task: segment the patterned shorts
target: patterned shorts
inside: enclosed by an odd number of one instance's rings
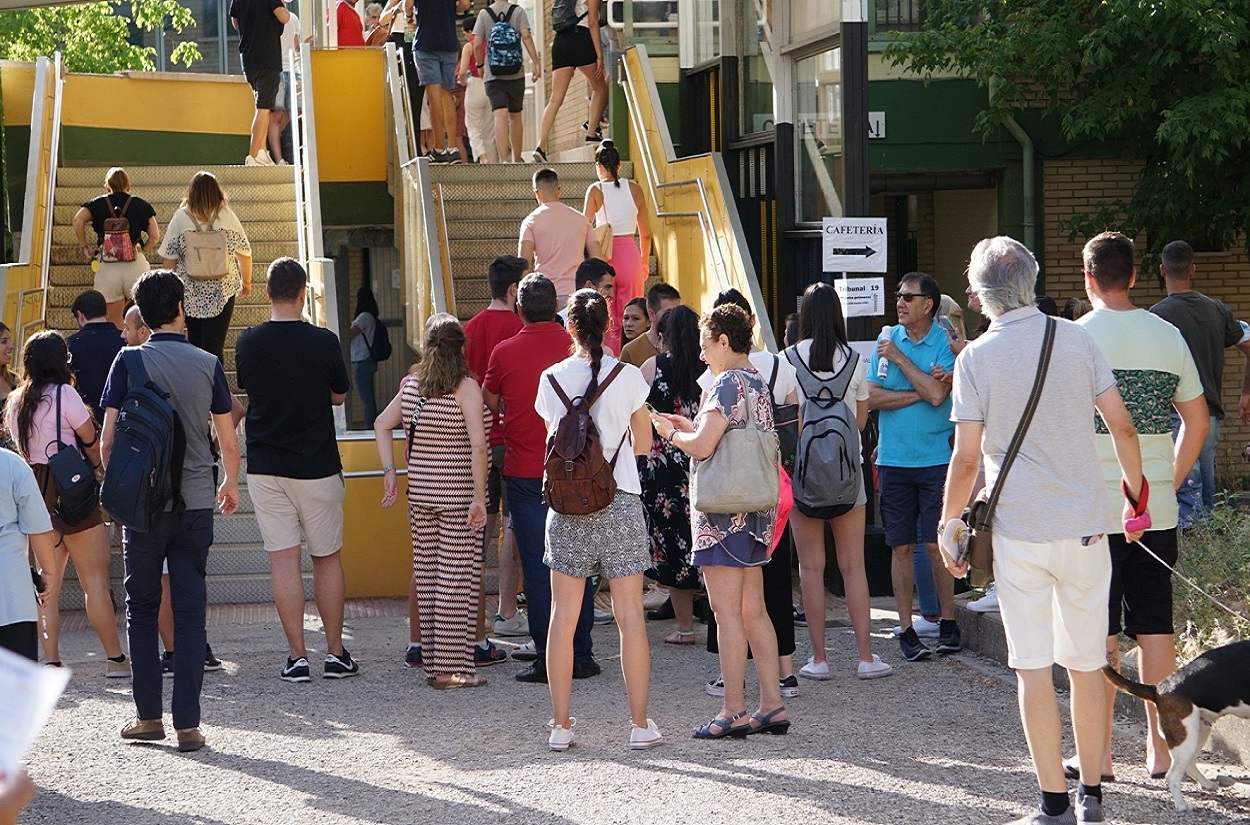
[[[607,508],[589,515],[568,516],[549,510],[546,525],[544,562],[550,569],[577,578],[589,577],[598,573],[607,578],[621,578],[641,573],[653,566],[644,510],[638,495],[618,491],[613,501]]]

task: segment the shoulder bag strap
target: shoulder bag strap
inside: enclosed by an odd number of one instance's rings
[[[427,401],[426,397],[420,396],[417,401],[416,407],[412,416],[409,422],[408,431],[408,438],[406,454],[406,461],[410,461],[415,437],[415,429],[422,411]]]
[[[56,442],[59,449],[63,449],[67,446],[61,438],[62,412],[62,404],[61,395],[62,389],[65,385],[57,383],[55,393],[56,397],[55,432]]]
[[[605,379],[599,384],[594,392],[587,402],[587,410],[594,404],[612,382],[623,369],[623,362],[618,361],[615,367],[609,373]]]
[[[990,525],[1007,474],[1016,458],[1035,412],[1043,389],[1053,348],[1057,325],[1054,319],[1047,316],[1042,350],[1033,387],[1020,422],[1017,427],[1007,451],[993,491],[988,499],[983,520],[984,525]]]
[[[773,367],[768,382],[769,391],[771,396],[775,399],[775,386],[779,371],[780,359],[779,355],[774,354]]]

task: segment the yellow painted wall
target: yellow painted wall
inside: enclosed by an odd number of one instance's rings
[[[322,183],[343,182],[383,181],[387,179],[385,87],[384,50],[362,49],[321,50],[311,52],[311,71],[316,129],[316,144],[319,176]]]
[[[402,596],[408,594],[412,571],[412,543],[409,525],[405,482],[401,479],[399,501],[389,509],[382,509],[383,481],[380,476],[361,478],[347,478],[344,508],[344,546],[341,554],[349,597]],[[355,440],[343,438],[338,443],[345,473],[381,470],[375,442],[372,438]]]
[[[62,108],[62,126],[145,131],[214,134],[249,134],[254,111],[254,95],[242,76],[207,76],[164,73],[136,73],[131,75],[99,75],[71,74],[66,77]]]
[[[35,78],[35,64],[6,63],[0,67],[0,88],[2,88],[4,121],[6,125],[17,126],[29,126],[31,117]]]

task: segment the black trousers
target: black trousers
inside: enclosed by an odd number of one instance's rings
[[[236,298],[231,297],[218,315],[207,318],[198,318],[186,317],[187,337],[190,343],[216,356],[223,361],[224,345],[230,325]]]
[[[38,641],[37,622],[30,621],[9,624],[0,626],[0,647],[9,650],[34,661],[38,661],[39,649]]]
[[[773,625],[777,638],[779,656],[793,655],[795,648],[795,636],[793,612],[792,543],[788,534],[783,536],[775,552],[763,569],[763,590],[766,610]],[[708,620],[707,643],[706,648],[708,652],[719,653],[714,611]],[[748,659],[752,655],[748,647]]]

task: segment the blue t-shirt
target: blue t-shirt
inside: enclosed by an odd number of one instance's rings
[[[877,466],[916,468],[948,465],[952,454],[950,439],[954,431],[954,424],[950,421],[951,401],[949,394],[942,404],[935,406],[922,400],[902,408],[879,411],[880,439]],[[891,332],[891,339],[897,348],[927,375],[934,366],[940,365],[948,372],[953,371],[955,360],[946,332],[934,322],[921,342],[913,343],[903,325],[895,325]],[[884,380],[877,378],[877,348],[875,345],[869,367],[869,381],[887,390],[910,391],[915,389],[897,364],[889,361],[887,374]]]
[[[28,564],[28,535],[50,531],[52,527],[46,506],[31,469],[24,460],[10,450],[0,449],[0,626],[22,622],[38,622],[38,611]]]
[[[418,17],[417,29],[412,48],[419,52],[460,52],[461,45],[457,35],[456,0],[416,0],[415,6]]]

